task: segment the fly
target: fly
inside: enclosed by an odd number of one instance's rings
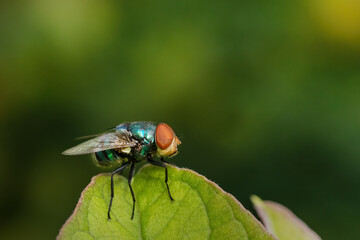
[[[145,160],[151,164],[165,169],[165,182],[170,199],[173,201],[168,184],[168,178],[167,163],[165,159],[174,156],[178,153],[178,147],[181,143],[172,128],[168,125],[164,123],[142,122],[126,122],[119,125],[105,133],[96,135],[91,135],[93,138],[63,152],[64,155],[72,155],[93,154],[98,166],[117,167],[111,174],[111,196],[108,211],[108,219],[111,219],[110,213],[114,194],[114,189],[113,176],[130,166],[130,170],[128,178],[128,183],[133,201],[131,220],[134,216],[135,204],[135,196],[131,184],[135,171],[135,164]]]

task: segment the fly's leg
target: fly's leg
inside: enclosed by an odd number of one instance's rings
[[[167,188],[169,196],[172,201],[174,201],[174,199],[172,198],[168,184],[168,172],[166,164],[163,162],[159,162],[155,161],[150,158],[147,159],[149,163],[153,165],[158,166],[165,168],[165,181]]]
[[[135,202],[135,197],[131,184],[131,182],[135,172],[135,162],[134,160],[131,164],[128,180],[128,184],[130,189],[133,201],[133,205],[132,214],[131,220],[132,220],[134,216],[135,204],[136,200]]]
[[[165,158],[161,158],[160,160],[165,163],[167,164],[171,164],[164,159]]]
[[[112,203],[114,195],[114,189],[113,176],[117,173],[121,171],[130,165],[130,163],[128,162],[124,164],[120,167],[112,172],[111,177],[111,195],[109,207],[108,212],[108,220],[111,219],[110,214]]]
[[[159,159],[161,160],[161,162],[168,164],[166,165],[177,166],[175,164],[171,163],[170,163],[163,158]]]

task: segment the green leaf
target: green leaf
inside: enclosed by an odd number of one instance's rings
[[[115,176],[115,196],[111,213],[112,219],[107,221],[107,211],[110,198],[110,176],[102,174],[95,176],[83,192],[74,212],[61,229],[57,239],[184,239],[230,239],[271,240],[275,239],[250,212],[245,209],[233,196],[225,192],[214,183],[202,176],[190,170],[169,166],[169,185],[174,201],[173,203],[169,198],[164,180],[164,169],[147,165],[141,169],[135,177],[132,184],[136,198],[135,218],[131,221],[132,200],[127,181],[123,176]]]
[[[258,196],[252,196],[251,199],[258,214],[262,220],[265,226],[268,230],[270,232],[281,240],[320,240],[321,238],[302,221],[288,209],[282,205],[271,201],[262,201]]]

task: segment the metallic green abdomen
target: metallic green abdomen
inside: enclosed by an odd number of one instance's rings
[[[95,153],[95,157],[96,159],[98,164],[102,166],[110,166],[115,164],[119,162],[121,158],[120,154],[116,151],[112,149],[108,149],[110,150],[106,150],[98,152]]]

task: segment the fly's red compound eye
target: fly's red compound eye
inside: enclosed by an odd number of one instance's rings
[[[164,123],[161,123],[157,126],[156,131],[156,142],[159,147],[159,148],[163,150],[168,148],[171,144],[173,140],[174,136],[174,132],[171,127]]]

